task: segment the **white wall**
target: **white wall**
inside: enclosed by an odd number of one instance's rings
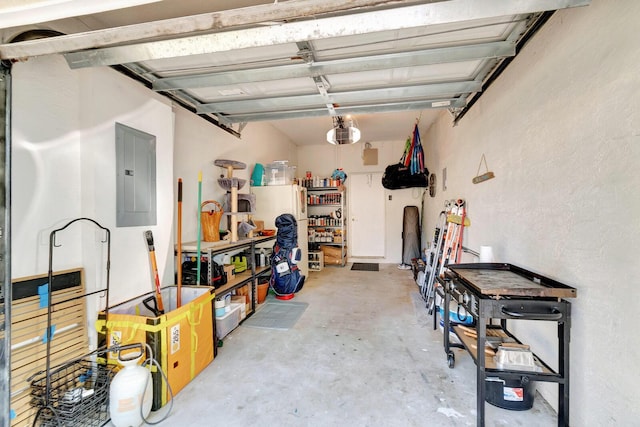
[[[296,165],[296,146],[284,135],[269,124],[261,122],[249,123],[242,132],[241,140],[226,132],[216,129],[209,123],[180,107],[176,111],[176,141],[174,153],[175,177],[174,187],[177,195],[177,178],[183,178],[183,213],[182,236],[184,242],[196,241],[199,206],[197,202],[198,190],[198,172],[202,171],[203,176],[202,189],[202,201],[209,200],[224,201],[225,191],[218,184],[217,180],[222,175],[226,176],[226,170],[212,164],[217,159],[226,159],[239,161],[246,164],[246,169],[234,171],[234,176],[247,180],[245,186],[238,193],[249,193],[250,179],[256,163],[266,164],[278,160],[288,160],[290,165]],[[177,212],[177,198],[173,205]]]
[[[636,356],[640,351],[640,336],[635,329],[635,317],[640,309],[637,288],[640,276],[637,258],[640,253],[640,168],[640,108],[639,89],[640,39],[632,35],[640,23],[640,3],[632,0],[609,2],[594,0],[590,6],[558,12],[455,128],[445,113],[426,135],[433,148],[427,151],[427,165],[440,176],[443,167],[448,167],[448,191],[439,191],[436,202],[427,208],[427,227],[432,230],[444,199],[466,198],[471,225],[467,230],[464,244],[478,251],[480,245],[492,245],[497,261],[512,263],[578,288],[578,297],[572,301],[571,380],[571,424],[580,426],[637,425],[640,414],[636,393],[640,377]],[[516,333],[548,362],[555,367],[556,327],[533,322],[516,325]],[[483,152],[496,178],[477,185],[471,184]],[[538,382],[538,388],[555,406],[557,386]]]
[[[249,167],[237,175],[248,179],[255,162],[267,163],[275,159],[287,159],[295,163],[295,146],[266,122],[246,126],[241,141],[180,107],[173,109],[169,101],[109,68],[71,71],[61,56],[49,56],[16,63],[12,71],[13,85],[12,116],[12,278],[48,273],[49,232],[80,216],[92,218],[111,231],[110,304],[115,304],[152,291],[153,283],[144,231],[150,228],[154,234],[157,260],[162,286],[174,284],[174,249],[177,176],[184,179],[183,238],[196,240],[198,169],[203,171],[203,198],[221,199],[222,191],[215,180],[222,170],[212,167],[214,158],[227,158],[247,162]],[[156,136],[157,225],[142,227],[116,227],[115,222],[115,125],[116,121]],[[59,234],[63,246],[54,251],[54,270],[85,267],[88,290],[106,286],[106,247],[100,243],[102,237],[90,223],[82,222]],[[105,301],[89,301],[89,315],[95,314]]]
[[[307,146],[300,146],[298,150],[298,177],[303,177],[306,171],[311,171],[314,176],[329,177],[335,169],[342,168],[347,175],[346,185],[347,189],[347,197],[349,197],[349,173],[384,172],[385,168],[390,164],[398,163],[404,151],[406,135],[398,135],[399,141],[370,141],[371,147],[378,149],[378,165],[363,165],[362,154],[364,147],[364,141],[349,145],[335,146],[330,144]],[[385,190],[385,256],[378,262],[387,263],[400,263],[402,259],[402,234],[403,212],[405,206],[416,206],[422,211],[422,201],[423,189],[419,188],[396,190]],[[349,262],[372,261],[370,260],[352,258],[348,247]],[[407,123],[407,135],[412,134],[414,123]],[[349,245],[350,234],[347,225],[347,244]],[[423,145],[426,149],[426,143],[423,138]],[[366,133],[366,128],[361,130]]]
[[[109,69],[70,71],[62,57],[49,56],[18,63],[13,67],[12,138],[12,274],[14,278],[46,273],[48,269],[49,232],[77,217],[90,217],[111,230],[111,302],[118,302],[151,290],[152,286],[146,243],[143,238],[143,229],[153,229],[159,248],[169,245],[167,230],[171,228],[172,214],[165,209],[170,196],[158,193],[158,222],[156,226],[115,228],[115,123],[119,122],[156,136],[157,182],[159,188],[170,186],[173,175],[172,157],[173,145],[172,111],[167,102]],[[104,287],[106,283],[105,247],[98,243],[103,237],[94,233],[90,223],[82,223],[69,229],[69,238],[61,242],[63,246],[54,250],[54,270],[78,267],[85,267],[88,290]],[[159,265],[164,266],[167,260],[159,259]]]

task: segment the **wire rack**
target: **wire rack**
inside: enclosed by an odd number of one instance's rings
[[[31,382],[31,404],[39,409],[36,418],[40,426],[91,427],[104,425],[109,419],[108,407],[109,387],[111,380],[115,374],[114,367],[97,361],[99,353],[107,351],[103,350],[63,364],[47,372],[42,372],[34,377]],[[47,395],[47,379],[49,383],[49,391]]]
[[[105,312],[108,316],[109,296],[110,252],[110,231],[92,219],[83,217],[72,220],[62,227],[51,231],[49,239],[49,268],[46,341],[46,369],[33,375],[29,379],[31,386],[31,404],[38,409],[32,426],[79,427],[103,426],[109,419],[108,403],[110,382],[114,374],[113,368],[105,363],[98,363],[98,360],[105,360],[107,348],[101,348],[80,358],[66,362],[56,367],[51,367],[51,342],[54,337],[52,331],[52,316],[53,308],[52,297],[54,248],[61,246],[56,243],[56,234],[63,231],[76,222],[86,221],[92,223],[106,234],[102,243],[106,243],[106,287],[85,296],[105,292],[106,306]]]

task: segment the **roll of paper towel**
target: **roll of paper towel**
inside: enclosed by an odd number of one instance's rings
[[[493,262],[493,256],[492,247],[490,246],[481,246],[480,249],[479,262],[484,263],[488,263]]]

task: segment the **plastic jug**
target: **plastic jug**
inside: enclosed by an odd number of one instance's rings
[[[109,411],[112,424],[117,427],[141,426],[151,410],[153,395],[151,374],[150,370],[138,364],[144,353],[143,344],[134,344],[122,346],[118,352],[118,362],[124,366],[113,379],[110,386],[109,405]],[[123,358],[121,354],[122,350],[129,350],[139,347],[139,352],[129,353]]]

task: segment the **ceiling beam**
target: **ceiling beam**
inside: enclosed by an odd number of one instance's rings
[[[454,97],[459,94],[481,91],[482,83],[478,81],[462,81],[464,82],[442,83],[384,88],[334,92],[329,93],[330,98],[333,103],[338,105],[371,104],[384,104],[391,101],[408,98],[410,103],[422,98],[434,99]],[[310,95],[284,96],[270,98],[256,98],[201,104],[196,107],[197,113],[212,113],[228,115],[244,111],[261,112],[276,110],[291,110],[311,108],[325,103],[324,97],[318,93]]]
[[[313,76],[306,76],[312,78],[317,90],[324,100],[327,109],[330,115],[335,115],[335,109],[328,92],[331,86],[325,76],[321,74],[318,74]],[[310,64],[316,61],[315,54],[312,44],[307,41],[297,42],[298,50],[299,48],[298,54],[306,63]]]
[[[61,36],[44,40],[38,40],[26,43],[0,45],[0,59],[24,59],[28,57],[97,48],[191,35],[223,31],[233,28],[299,19],[311,18],[326,14],[342,13],[363,8],[383,8],[444,0],[324,0],[320,3],[316,0],[290,0],[280,3],[276,2],[272,3],[162,20]]]
[[[160,78],[154,81],[152,89],[159,91],[200,88],[205,87],[230,85],[254,82],[308,77],[315,78],[319,76],[407,67],[423,66],[451,62],[457,62],[490,58],[503,58],[515,55],[515,44],[511,42],[491,42],[471,45],[430,49],[426,50],[355,57],[344,59],[317,61],[307,64],[296,64],[241,70],[205,73],[172,77]]]
[[[93,14],[136,6],[161,1],[159,0],[121,0],[99,1],[75,0],[58,1],[42,0],[35,0],[27,1],[24,0],[20,1],[3,1],[0,7],[0,28],[5,28],[29,25],[77,16]]]
[[[149,29],[156,28],[150,23],[99,31],[10,44],[0,45],[0,59],[16,59],[50,53],[64,53],[71,68],[111,65],[149,60],[211,53],[239,49],[336,37],[443,24],[457,23],[465,21],[545,11],[590,4],[590,0],[523,0],[515,1],[493,0],[450,0],[439,2],[323,18],[207,34],[192,35],[196,30],[180,31],[175,30],[169,36],[180,38],[114,46],[114,30],[121,33],[120,40],[128,39],[128,43],[147,38],[140,34],[139,25],[145,25]],[[235,26],[254,22],[263,22],[273,19],[266,15],[255,17],[255,7],[232,10],[253,16],[253,19],[239,19]],[[308,10],[313,4],[322,3],[309,0],[291,0],[277,5],[290,5],[290,12],[298,10],[298,15],[303,15],[298,7],[304,2]],[[211,23],[199,31],[210,31],[216,27]],[[224,28],[233,28],[232,24]],[[334,9],[336,1],[332,0]]]
[[[516,15],[585,4],[590,0],[523,0],[515,1],[493,0],[449,0],[449,1],[377,11],[359,13],[245,29],[123,46],[111,47],[64,54],[70,68],[78,68],[198,55],[255,47],[259,47],[336,37],[359,35],[383,31],[391,31],[435,25],[457,23],[473,20]]]
[[[411,111],[427,109],[444,109],[451,108],[455,109],[464,107],[466,103],[465,99],[459,98],[448,98],[444,99],[433,99],[408,102],[390,102],[372,105],[351,106],[339,107],[335,108],[335,115],[378,113],[406,111]],[[298,118],[323,117],[329,117],[328,111],[324,108],[319,107],[317,108],[283,111],[229,115],[221,116],[231,123],[238,122],[273,121],[278,120]]]

